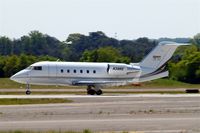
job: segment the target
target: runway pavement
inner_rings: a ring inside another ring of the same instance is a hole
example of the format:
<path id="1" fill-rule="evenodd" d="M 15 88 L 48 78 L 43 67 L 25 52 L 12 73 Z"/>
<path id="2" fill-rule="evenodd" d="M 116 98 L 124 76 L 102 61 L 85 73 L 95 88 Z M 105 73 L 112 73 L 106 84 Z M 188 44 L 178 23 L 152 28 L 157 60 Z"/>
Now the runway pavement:
<path id="1" fill-rule="evenodd" d="M 185 92 L 186 89 L 189 89 L 187 88 L 126 88 L 128 89 L 124 88 L 122 89 L 120 88 L 116 89 L 103 89 L 103 90 L 105 93 L 110 92 L 115 92 L 113 93 L 120 92 L 118 93 L 125 92 L 159 92 L 157 91 L 162 92 Z M 72 89 L 31 89 L 31 91 L 36 92 L 86 92 L 86 88 L 81 88 L 83 89 L 78 88 L 74 88 Z M 11 88 L 13 89 L 2 89 L 1 87 L 0 92 L 24 92 L 25 90 L 25 88 L 19 89 Z"/>
<path id="2" fill-rule="evenodd" d="M 82 99 L 89 98 L 94 98 L 92 99 L 101 98 L 129 98 L 146 97 L 158 97 L 162 98 L 167 97 L 200 97 L 200 94 L 196 93 L 198 94 L 133 94 L 135 95 L 131 94 L 120 94 L 104 95 L 100 95 L 102 96 L 96 95 L 66 95 L 68 94 L 61 95 L 63 94 L 57 95 L 0 95 L 0 99 L 3 98 L 84 98 Z"/>
<path id="3" fill-rule="evenodd" d="M 0 98 L 65 98 L 75 101 L 72 103 L 60 104 L 20 105 L 0 106 L 0 130 L 70 130 L 81 131 L 79 130 L 89 129 L 93 131 L 128 131 L 157 132 L 172 133 L 200 132 L 200 94 L 178 94 L 174 95 L 166 94 L 138 94 L 136 95 L 123 95 L 101 96 L 72 95 L 33 95 L 29 96 L 21 95 L 1 95 Z"/>

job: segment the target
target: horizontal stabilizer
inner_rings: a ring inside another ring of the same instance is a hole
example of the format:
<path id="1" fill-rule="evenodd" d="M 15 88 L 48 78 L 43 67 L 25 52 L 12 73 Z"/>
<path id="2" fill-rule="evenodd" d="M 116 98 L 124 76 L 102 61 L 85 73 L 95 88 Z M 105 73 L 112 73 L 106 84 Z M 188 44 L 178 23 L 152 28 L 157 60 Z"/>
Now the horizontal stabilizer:
<path id="1" fill-rule="evenodd" d="M 139 78 L 139 82 L 144 82 L 157 79 L 159 78 L 168 77 L 169 73 L 170 72 L 166 71 L 155 75 L 150 76 L 141 78 Z"/>

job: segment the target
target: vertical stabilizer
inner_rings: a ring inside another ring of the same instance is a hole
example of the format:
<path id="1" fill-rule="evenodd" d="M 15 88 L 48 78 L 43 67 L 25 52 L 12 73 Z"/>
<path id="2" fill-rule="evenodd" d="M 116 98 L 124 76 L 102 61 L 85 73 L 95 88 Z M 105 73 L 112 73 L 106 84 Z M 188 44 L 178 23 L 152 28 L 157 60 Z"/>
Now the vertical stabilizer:
<path id="1" fill-rule="evenodd" d="M 167 61 L 169 61 L 175 51 L 178 46 L 185 45 L 189 45 L 187 44 L 182 44 L 173 42 L 169 42 L 163 41 L 165 42 L 160 42 L 144 59 L 140 62 L 140 66 L 142 71 L 142 75 L 147 74 L 154 73 L 158 74 L 161 70 L 159 69 L 161 69 L 166 65 Z"/>

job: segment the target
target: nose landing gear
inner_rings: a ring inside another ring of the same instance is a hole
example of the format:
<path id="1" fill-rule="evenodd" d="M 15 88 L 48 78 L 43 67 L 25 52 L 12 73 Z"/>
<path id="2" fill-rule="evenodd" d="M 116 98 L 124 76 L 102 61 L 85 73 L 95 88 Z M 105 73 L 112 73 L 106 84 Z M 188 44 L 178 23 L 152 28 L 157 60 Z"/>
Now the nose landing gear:
<path id="1" fill-rule="evenodd" d="M 90 95 L 96 95 L 94 94 L 98 95 L 102 95 L 103 93 L 103 92 L 100 88 L 100 86 L 89 85 L 87 88 L 87 94 Z"/>
<path id="2" fill-rule="evenodd" d="M 30 86 L 27 82 L 26 89 L 26 95 L 30 95 L 30 93 L 31 95 Z"/>

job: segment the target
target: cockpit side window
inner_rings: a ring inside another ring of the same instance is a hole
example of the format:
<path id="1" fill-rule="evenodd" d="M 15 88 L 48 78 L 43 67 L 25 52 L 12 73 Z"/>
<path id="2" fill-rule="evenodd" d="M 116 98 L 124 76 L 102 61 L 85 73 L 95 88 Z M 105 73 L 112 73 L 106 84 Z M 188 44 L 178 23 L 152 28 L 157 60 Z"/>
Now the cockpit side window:
<path id="1" fill-rule="evenodd" d="M 33 70 L 42 70 L 42 66 L 35 66 L 34 65 Z"/>

